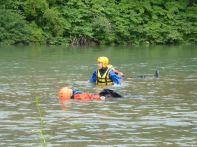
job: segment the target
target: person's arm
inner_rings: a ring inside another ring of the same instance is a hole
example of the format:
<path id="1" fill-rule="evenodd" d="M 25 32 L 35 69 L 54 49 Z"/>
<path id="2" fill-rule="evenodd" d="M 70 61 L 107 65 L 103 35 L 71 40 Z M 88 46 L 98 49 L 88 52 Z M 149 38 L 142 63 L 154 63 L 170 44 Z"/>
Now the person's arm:
<path id="1" fill-rule="evenodd" d="M 115 73 L 112 69 L 109 74 L 109 78 L 113 81 L 114 84 L 121 84 L 122 78 L 122 77 L 116 74 Z"/>
<path id="2" fill-rule="evenodd" d="M 92 75 L 89 81 L 92 83 L 96 83 L 96 74 L 97 70 L 95 70 Z"/>

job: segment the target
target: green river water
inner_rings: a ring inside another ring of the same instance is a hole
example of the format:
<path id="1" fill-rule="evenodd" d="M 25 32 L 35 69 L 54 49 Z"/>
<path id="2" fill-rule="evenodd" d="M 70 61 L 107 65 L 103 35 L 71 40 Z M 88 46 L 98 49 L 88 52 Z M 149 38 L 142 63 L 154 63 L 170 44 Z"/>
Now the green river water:
<path id="1" fill-rule="evenodd" d="M 123 47 L 83 48 L 76 48 L 52 47 L 48 48 L 42 47 L 0 47 L 0 146 L 4 147 L 11 146 L 25 147 L 30 146 L 42 146 L 40 135 L 34 131 L 44 129 L 44 135 L 47 139 L 47 147 L 87 146 L 94 147 L 106 146 L 127 147 L 143 146 L 158 147 L 197 147 L 197 46 L 157 46 L 155 47 L 143 47 L 129 48 Z M 88 79 L 96 68 L 96 59 L 100 56 L 106 56 L 110 58 L 111 63 L 125 74 L 127 78 L 123 82 L 121 86 L 110 87 L 124 96 L 122 99 L 108 99 L 101 102 L 82 102 L 72 101 L 63 107 L 59 103 L 57 97 L 57 93 L 62 87 L 67 86 L 93 93 L 97 93 L 100 89 L 88 83 Z M 160 72 L 160 79 L 154 79 L 152 78 L 142 79 L 135 78 L 136 76 L 145 74 L 152 75 L 157 68 Z M 43 129 L 39 119 L 39 114 L 34 101 L 36 96 L 40 97 L 40 103 L 39 107 L 43 112 L 42 117 L 45 123 Z"/>

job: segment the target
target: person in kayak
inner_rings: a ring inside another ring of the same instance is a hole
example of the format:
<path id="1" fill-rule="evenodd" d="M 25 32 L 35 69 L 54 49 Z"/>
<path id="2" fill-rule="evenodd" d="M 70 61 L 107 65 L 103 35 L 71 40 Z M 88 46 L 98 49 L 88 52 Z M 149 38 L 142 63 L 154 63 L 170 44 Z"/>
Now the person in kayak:
<path id="1" fill-rule="evenodd" d="M 104 89 L 98 94 L 93 94 L 85 92 L 80 91 L 82 90 L 73 89 L 66 87 L 64 87 L 59 91 L 58 96 L 58 97 L 61 103 L 63 103 L 70 100 L 71 99 L 85 101 L 101 101 L 106 99 L 107 98 L 121 98 L 122 96 L 114 91 L 109 89 Z"/>
<path id="2" fill-rule="evenodd" d="M 116 84 L 121 84 L 122 80 L 124 77 L 123 73 L 119 72 L 119 71 L 114 69 L 112 65 L 109 64 L 109 59 L 107 57 L 101 56 L 102 57 L 98 57 L 97 61 L 98 69 L 95 70 L 92 75 L 89 81 L 92 83 L 95 83 L 96 85 L 103 86 L 108 85 L 108 86 Z"/>

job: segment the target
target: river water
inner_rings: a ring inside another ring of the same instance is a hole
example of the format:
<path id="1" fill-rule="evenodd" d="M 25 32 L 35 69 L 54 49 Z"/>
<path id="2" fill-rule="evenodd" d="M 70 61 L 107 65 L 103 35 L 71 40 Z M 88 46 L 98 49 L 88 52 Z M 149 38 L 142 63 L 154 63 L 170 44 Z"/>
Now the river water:
<path id="1" fill-rule="evenodd" d="M 33 146 L 42 146 L 42 137 L 36 131 L 42 130 L 48 147 L 85 146 L 114 146 L 118 147 L 143 146 L 158 147 L 167 146 L 174 147 L 178 146 L 191 147 L 197 146 L 197 46 L 157 46 L 155 47 L 137 47 L 133 48 L 119 47 L 81 48 L 75 48 L 53 47 L 48 48 L 42 47 L 0 47 L 0 146 L 18 146 L 22 147 Z M 96 58 L 103 55 L 109 57 L 112 64 L 124 73 L 127 77 L 123 82 L 121 86 L 110 87 L 124 96 L 122 99 L 108 99 L 105 101 L 95 102 L 97 101 L 87 102 L 72 101 L 62 106 L 60 105 L 57 97 L 57 93 L 62 87 L 67 86 L 89 92 L 94 93 L 98 93 L 100 89 L 88 83 L 88 79 L 96 68 Z M 145 79 L 135 78 L 139 75 L 152 75 L 157 68 L 160 72 L 160 78 L 156 79 L 150 77 Z M 39 105 L 35 104 L 35 97 L 40 97 Z M 41 117 L 44 122 L 43 126 L 40 122 Z M 41 113 L 37 112 L 40 108 Z"/>

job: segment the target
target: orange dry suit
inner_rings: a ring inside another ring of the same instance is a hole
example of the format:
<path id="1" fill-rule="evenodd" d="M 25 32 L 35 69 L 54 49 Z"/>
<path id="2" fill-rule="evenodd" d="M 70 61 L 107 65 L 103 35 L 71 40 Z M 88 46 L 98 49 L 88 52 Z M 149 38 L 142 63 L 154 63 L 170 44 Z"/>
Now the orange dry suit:
<path id="1" fill-rule="evenodd" d="M 75 100 L 83 100 L 81 101 L 90 100 L 102 100 L 100 95 L 93 94 L 89 93 L 85 93 L 80 90 L 75 89 L 74 91 L 73 89 L 73 96 L 71 98 Z"/>
<path id="2" fill-rule="evenodd" d="M 74 100 L 80 100 L 84 101 L 95 100 L 100 101 L 101 99 L 102 101 L 101 96 L 89 93 L 84 93 L 80 94 L 75 94 L 73 97 Z"/>

